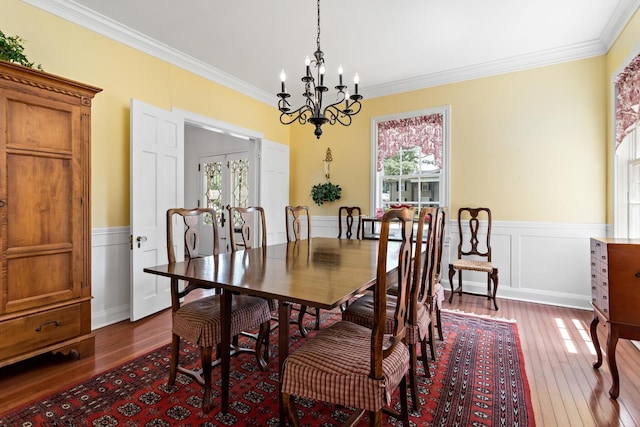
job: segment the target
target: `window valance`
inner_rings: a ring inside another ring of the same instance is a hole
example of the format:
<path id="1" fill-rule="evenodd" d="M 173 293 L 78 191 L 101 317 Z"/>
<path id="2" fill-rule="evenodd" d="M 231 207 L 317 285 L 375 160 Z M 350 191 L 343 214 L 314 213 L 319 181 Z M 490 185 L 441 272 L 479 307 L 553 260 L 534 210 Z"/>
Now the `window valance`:
<path id="1" fill-rule="evenodd" d="M 640 118 L 639 110 L 640 100 L 640 55 L 631 61 L 627 67 L 617 77 L 615 82 L 616 92 L 616 149 L 626 136 L 635 129 L 637 123 Z"/>
<path id="2" fill-rule="evenodd" d="M 423 154 L 433 154 L 435 162 L 438 168 L 442 168 L 443 134 L 443 118 L 442 114 L 430 114 L 432 115 L 417 116 L 408 118 L 391 120 L 378 123 L 377 129 L 378 137 L 377 141 L 378 145 L 377 170 L 382 171 L 384 158 L 395 156 L 401 148 L 406 148 L 421 147 Z"/>

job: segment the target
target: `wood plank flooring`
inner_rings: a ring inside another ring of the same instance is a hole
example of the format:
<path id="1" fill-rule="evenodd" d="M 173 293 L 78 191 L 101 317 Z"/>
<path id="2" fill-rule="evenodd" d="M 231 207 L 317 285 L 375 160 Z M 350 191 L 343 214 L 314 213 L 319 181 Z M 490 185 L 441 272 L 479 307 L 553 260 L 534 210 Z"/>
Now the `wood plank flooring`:
<path id="1" fill-rule="evenodd" d="M 598 371 L 591 368 L 595 358 L 589 332 L 592 313 L 588 311 L 501 299 L 497 299 L 500 309 L 497 313 L 485 298 L 468 295 L 455 296 L 451 305 L 445 301 L 445 308 L 516 320 L 525 361 L 528 380 L 530 387 L 537 426 L 640 426 L 640 351 L 628 340 L 619 340 L 617 358 L 621 381 L 619 399 L 609 399 L 608 392 L 612 382 L 606 361 Z M 0 414 L 42 397 L 118 365 L 132 358 L 146 353 L 170 341 L 170 313 L 166 311 L 134 323 L 125 321 L 96 330 L 96 356 L 80 359 L 70 356 L 46 355 L 0 369 Z M 600 324 L 599 337 L 601 345 L 606 345 L 606 328 Z"/>

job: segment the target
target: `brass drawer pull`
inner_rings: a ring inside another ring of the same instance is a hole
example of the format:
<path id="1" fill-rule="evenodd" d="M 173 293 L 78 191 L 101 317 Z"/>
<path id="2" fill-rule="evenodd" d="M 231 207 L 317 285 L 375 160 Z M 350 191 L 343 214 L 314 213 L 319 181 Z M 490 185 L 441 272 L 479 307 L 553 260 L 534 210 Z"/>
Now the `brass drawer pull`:
<path id="1" fill-rule="evenodd" d="M 44 326 L 48 325 L 49 324 L 55 324 L 56 328 L 58 326 L 60 326 L 60 322 L 56 320 L 52 321 L 45 322 L 36 328 L 36 332 L 40 332 Z"/>
<path id="2" fill-rule="evenodd" d="M 640 278 L 640 272 L 637 272 L 635 275 L 636 278 Z"/>

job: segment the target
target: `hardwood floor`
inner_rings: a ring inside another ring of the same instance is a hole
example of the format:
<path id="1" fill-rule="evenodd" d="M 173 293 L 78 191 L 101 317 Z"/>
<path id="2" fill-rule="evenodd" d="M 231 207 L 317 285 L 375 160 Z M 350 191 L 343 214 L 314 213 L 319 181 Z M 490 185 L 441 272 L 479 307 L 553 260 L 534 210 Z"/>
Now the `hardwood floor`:
<path id="1" fill-rule="evenodd" d="M 486 298 L 465 295 L 454 297 L 452 304 L 444 303 L 445 308 L 516 320 L 525 360 L 528 381 L 530 386 L 536 422 L 537 426 L 640 426 L 640 351 L 628 340 L 619 340 L 617 358 L 621 381 L 619 399 L 609 399 L 608 390 L 611 384 L 611 378 L 606 362 L 598 371 L 591 368 L 595 358 L 588 330 L 593 313 L 587 311 L 501 299 L 497 299 L 500 309 L 497 313 Z M 47 395 L 118 365 L 134 357 L 148 352 L 170 341 L 170 313 L 166 311 L 134 323 L 126 321 L 96 330 L 96 356 L 77 360 L 74 356 L 47 355 L 0 369 L 0 413 Z M 606 344 L 606 329 L 602 324 L 599 328 L 599 338 L 602 345 Z"/>

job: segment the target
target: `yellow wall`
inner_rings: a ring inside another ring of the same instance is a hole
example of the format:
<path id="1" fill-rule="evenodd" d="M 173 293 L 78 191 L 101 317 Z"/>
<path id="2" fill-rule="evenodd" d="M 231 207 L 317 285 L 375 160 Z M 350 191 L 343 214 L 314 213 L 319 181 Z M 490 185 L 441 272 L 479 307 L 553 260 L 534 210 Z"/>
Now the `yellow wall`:
<path id="1" fill-rule="evenodd" d="M 341 204 L 369 206 L 370 129 L 372 117 L 439 106 L 450 105 L 452 130 L 451 207 L 454 211 L 462 205 L 477 204 L 491 206 L 496 220 L 586 223 L 606 222 L 608 85 L 610 73 L 639 39 L 640 25 L 636 16 L 609 55 L 366 100 L 362 110 L 351 127 L 325 126 L 323 138 L 316 140 L 311 126 L 280 126 L 274 108 L 127 47 L 16 0 L 3 0 L 0 27 L 8 35 L 19 35 L 26 40 L 26 54 L 31 60 L 42 64 L 46 71 L 103 88 L 94 100 L 92 132 L 92 227 L 125 226 L 129 224 L 129 99 L 135 98 L 168 110 L 175 107 L 262 132 L 265 138 L 291 145 L 291 203 L 311 205 L 314 215 L 334 215 Z M 343 186 L 343 200 L 317 208 L 309 196 L 311 185 L 324 181 L 322 160 L 327 147 L 333 150 L 332 181 Z"/>
<path id="2" fill-rule="evenodd" d="M 18 35 L 25 40 L 25 53 L 29 60 L 42 65 L 45 71 L 102 88 L 102 92 L 94 98 L 92 112 L 92 227 L 129 226 L 129 99 L 134 98 L 167 110 L 176 107 L 236 125 L 262 132 L 265 138 L 287 144 L 289 143 L 289 130 L 278 122 L 275 108 L 190 73 L 28 5 L 18 0 L 2 0 L 2 11 L 0 15 L 0 28 L 7 36 Z"/>
<path id="3" fill-rule="evenodd" d="M 291 134 L 292 172 L 291 193 L 293 203 L 307 204 L 311 202 L 308 193 L 313 184 L 322 181 L 322 161 L 327 145 L 333 151 L 332 182 L 345 187 L 343 197 L 338 203 L 369 207 L 371 118 L 395 113 L 451 105 L 451 208 L 454 212 L 463 205 L 479 205 L 491 207 L 496 220 L 601 223 L 605 221 L 606 134 L 605 73 L 604 56 L 588 59 L 382 97 L 364 101 L 363 109 L 349 128 L 325 126 L 326 130 L 320 141 L 315 140 L 311 127 L 296 127 Z M 315 214 L 332 215 L 336 209 L 336 203 L 313 208 Z"/>

